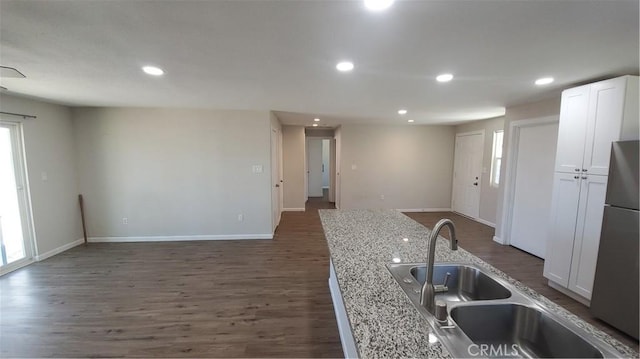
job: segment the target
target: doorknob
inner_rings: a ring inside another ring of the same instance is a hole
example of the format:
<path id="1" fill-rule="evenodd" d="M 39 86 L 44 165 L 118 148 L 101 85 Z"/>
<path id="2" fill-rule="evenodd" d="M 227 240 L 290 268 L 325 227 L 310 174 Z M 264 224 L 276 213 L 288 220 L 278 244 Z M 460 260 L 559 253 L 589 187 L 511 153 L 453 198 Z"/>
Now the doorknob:
<path id="1" fill-rule="evenodd" d="M 280 184 L 276 184 L 275 187 L 279 188 L 280 186 Z"/>
<path id="2" fill-rule="evenodd" d="M 474 182 L 473 184 L 474 186 L 478 186 L 478 182 Z"/>

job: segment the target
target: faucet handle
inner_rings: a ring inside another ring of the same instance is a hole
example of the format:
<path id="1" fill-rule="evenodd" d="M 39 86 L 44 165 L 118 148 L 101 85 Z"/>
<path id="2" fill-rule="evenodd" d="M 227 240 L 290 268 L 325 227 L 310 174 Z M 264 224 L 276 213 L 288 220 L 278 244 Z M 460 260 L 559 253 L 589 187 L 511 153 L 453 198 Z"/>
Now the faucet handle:
<path id="1" fill-rule="evenodd" d="M 436 320 L 440 323 L 447 323 L 448 316 L 447 309 L 447 304 L 445 301 L 441 300 L 437 300 L 435 304 L 435 314 Z"/>
<path id="2" fill-rule="evenodd" d="M 451 273 L 449 272 L 447 272 L 444 279 L 443 286 L 443 287 L 447 287 L 448 282 L 451 276 Z"/>

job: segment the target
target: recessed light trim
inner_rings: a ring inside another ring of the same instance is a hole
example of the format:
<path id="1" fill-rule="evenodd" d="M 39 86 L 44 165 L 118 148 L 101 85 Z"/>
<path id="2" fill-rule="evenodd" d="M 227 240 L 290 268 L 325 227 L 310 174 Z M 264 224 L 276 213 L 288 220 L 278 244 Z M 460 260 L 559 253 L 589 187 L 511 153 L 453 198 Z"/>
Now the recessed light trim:
<path id="1" fill-rule="evenodd" d="M 319 122 L 321 120 L 318 118 L 314 118 L 315 123 L 316 122 Z"/>
<path id="2" fill-rule="evenodd" d="M 554 78 L 552 77 L 542 77 L 544 78 L 540 78 L 535 81 L 535 84 L 540 86 L 550 84 L 554 82 Z"/>
<path id="3" fill-rule="evenodd" d="M 436 77 L 436 80 L 439 82 L 449 82 L 454 78 L 453 74 L 447 73 L 443 74 L 441 74 Z"/>
<path id="4" fill-rule="evenodd" d="M 407 114 L 408 111 L 405 109 L 400 109 L 399 111 L 398 109 L 398 114 L 403 115 Z"/>
<path id="5" fill-rule="evenodd" d="M 395 0 L 364 0 L 364 4 L 367 9 L 373 11 L 381 11 L 387 9 L 392 6 Z"/>
<path id="6" fill-rule="evenodd" d="M 408 123 L 412 123 L 415 121 L 413 119 L 409 119 L 408 122 Z"/>
<path id="7" fill-rule="evenodd" d="M 341 72 L 349 72 L 353 70 L 354 69 L 354 65 L 352 62 L 348 61 L 341 61 L 336 65 L 336 69 Z"/>
<path id="8" fill-rule="evenodd" d="M 154 76 L 160 76 L 164 74 L 164 70 L 161 69 L 161 68 L 154 66 L 145 66 L 141 68 L 145 73 Z"/>

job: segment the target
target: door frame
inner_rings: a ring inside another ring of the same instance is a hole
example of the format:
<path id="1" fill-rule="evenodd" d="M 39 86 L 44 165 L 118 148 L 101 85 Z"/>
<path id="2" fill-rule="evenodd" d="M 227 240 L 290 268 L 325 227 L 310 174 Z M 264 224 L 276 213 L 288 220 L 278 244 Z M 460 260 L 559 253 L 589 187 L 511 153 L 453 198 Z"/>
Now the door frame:
<path id="1" fill-rule="evenodd" d="M 455 133 L 454 150 L 454 155 L 453 172 L 451 198 L 451 211 L 474 220 L 479 220 L 480 204 L 480 196 L 478 202 L 478 216 L 474 217 L 455 211 L 453 204 L 456 193 L 455 187 L 456 176 L 455 178 L 456 160 L 457 158 L 455 148 L 456 150 L 459 137 L 467 136 L 480 135 L 482 140 L 482 156 L 480 161 L 481 171 L 478 182 L 479 182 L 478 189 L 481 193 L 483 178 L 482 167 L 484 159 L 484 152 L 485 130 L 481 129 L 482 130 Z"/>
<path id="2" fill-rule="evenodd" d="M 13 157 L 16 180 L 16 185 L 22 187 L 23 195 L 18 195 L 19 206 L 25 253 L 25 257 L 19 260 L 5 266 L 0 269 L 0 276 L 35 262 L 38 251 L 34 226 L 28 172 L 25 152 L 23 123 L 20 121 L 12 121 L 0 118 L 0 124 L 13 127 L 11 133 L 13 150 L 14 149 Z"/>
<path id="3" fill-rule="evenodd" d="M 503 160 L 506 156 L 505 166 L 503 206 L 501 222 L 500 228 L 501 238 L 494 236 L 494 241 L 504 245 L 511 245 L 511 236 L 515 190 L 515 184 L 516 166 L 518 155 L 520 129 L 528 127 L 533 127 L 555 123 L 559 123 L 559 115 L 547 116 L 527 119 L 510 122 L 507 143 L 508 152 L 503 151 Z"/>
<path id="4" fill-rule="evenodd" d="M 282 148 L 282 132 L 279 128 L 271 126 L 271 136 L 270 138 L 271 146 L 270 150 L 271 154 L 271 190 L 277 187 L 278 189 L 277 201 L 273 202 L 273 193 L 271 193 L 272 230 L 275 234 L 275 231 L 280 222 L 283 209 L 283 183 Z M 273 211 L 276 204 L 278 207 L 278 213 L 277 218 L 273 218 Z M 276 168 L 272 168 L 275 161 Z M 275 131 L 275 142 L 273 134 Z M 274 184 L 274 176 L 276 178 Z M 275 154 L 274 151 L 274 144 L 275 146 Z"/>
<path id="5" fill-rule="evenodd" d="M 309 139 L 329 140 L 329 190 L 328 188 L 329 196 L 329 202 L 337 203 L 337 193 L 338 184 L 333 175 L 339 173 L 337 170 L 338 164 L 338 157 L 337 155 L 338 151 L 337 144 L 335 140 L 335 136 L 310 136 L 305 133 L 305 164 L 304 168 L 305 190 L 304 189 L 305 197 L 305 204 L 308 199 L 308 150 Z M 335 129 L 333 129 L 335 134 Z"/>

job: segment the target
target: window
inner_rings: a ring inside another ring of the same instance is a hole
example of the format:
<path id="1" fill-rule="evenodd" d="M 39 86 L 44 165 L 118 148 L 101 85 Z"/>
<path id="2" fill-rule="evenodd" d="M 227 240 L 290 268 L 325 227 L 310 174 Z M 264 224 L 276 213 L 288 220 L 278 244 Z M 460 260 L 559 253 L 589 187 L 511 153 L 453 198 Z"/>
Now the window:
<path id="1" fill-rule="evenodd" d="M 503 130 L 498 130 L 493 132 L 493 144 L 492 157 L 491 168 L 490 185 L 493 187 L 499 187 L 500 179 L 500 174 L 502 158 L 503 140 Z"/>

